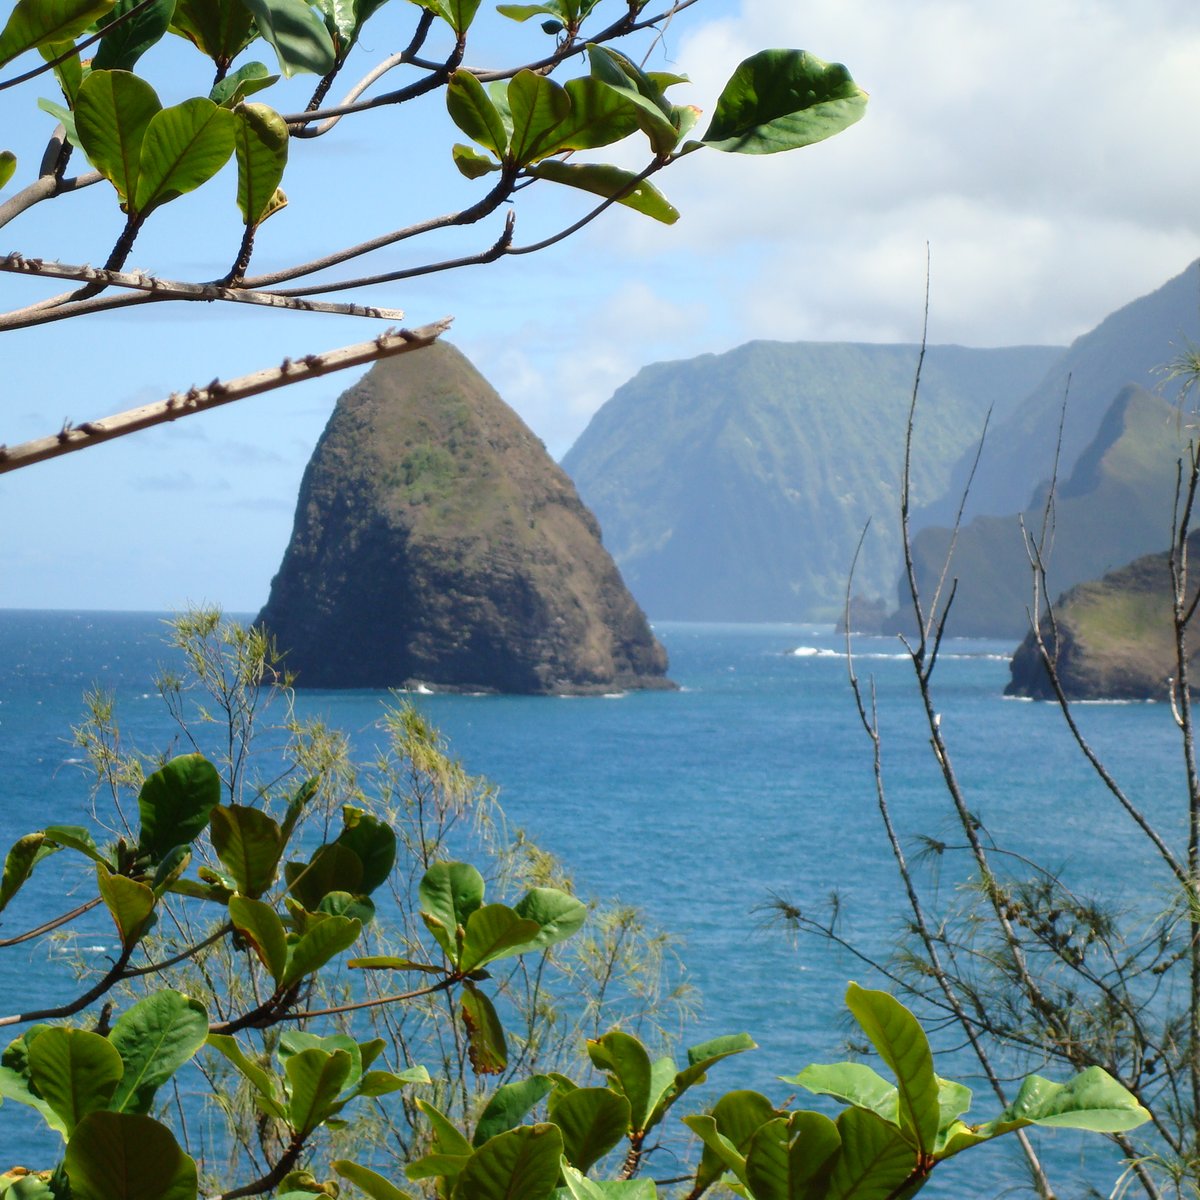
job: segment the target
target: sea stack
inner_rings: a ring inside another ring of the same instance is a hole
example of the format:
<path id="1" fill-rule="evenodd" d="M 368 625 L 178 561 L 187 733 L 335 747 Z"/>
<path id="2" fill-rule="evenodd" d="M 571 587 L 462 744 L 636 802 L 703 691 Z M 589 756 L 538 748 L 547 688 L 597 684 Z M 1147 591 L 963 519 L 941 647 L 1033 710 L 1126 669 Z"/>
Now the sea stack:
<path id="1" fill-rule="evenodd" d="M 666 655 L 601 542 L 599 526 L 544 447 L 458 350 L 442 343 L 380 363 L 340 398 L 303 476 L 291 539 L 258 621 L 274 636 L 300 687 L 355 688 L 405 687 L 532 694 L 593 694 L 627 689 L 668 687 Z"/>

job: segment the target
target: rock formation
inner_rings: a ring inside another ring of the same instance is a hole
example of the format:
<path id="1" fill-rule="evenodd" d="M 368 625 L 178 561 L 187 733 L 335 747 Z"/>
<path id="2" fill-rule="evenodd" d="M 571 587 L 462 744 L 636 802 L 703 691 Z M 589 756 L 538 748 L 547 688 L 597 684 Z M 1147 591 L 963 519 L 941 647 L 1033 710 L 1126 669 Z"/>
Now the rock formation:
<path id="1" fill-rule="evenodd" d="M 259 621 L 274 635 L 299 686 L 372 688 L 422 685 L 447 690 L 587 694 L 632 688 L 665 687 L 666 656 L 601 543 L 598 525 L 545 449 L 457 349 L 442 343 L 420 352 L 380 363 L 340 398 L 303 477 L 291 540 Z"/>
<path id="2" fill-rule="evenodd" d="M 1083 583 L 1067 591 L 1054 605 L 1057 634 L 1057 672 L 1066 695 L 1072 699 L 1129 699 L 1168 700 L 1171 680 L 1177 673 L 1172 624 L 1172 586 L 1167 553 L 1144 556 L 1098 580 Z M 1051 700 L 1054 695 L 1031 633 L 1015 653 L 1010 665 L 1011 679 L 1005 694 Z M 1200 531 L 1189 538 L 1189 561 L 1200 562 Z M 1051 649 L 1055 647 L 1049 622 L 1043 619 L 1043 635 Z M 1195 653 L 1189 658 L 1189 674 L 1200 668 Z"/>

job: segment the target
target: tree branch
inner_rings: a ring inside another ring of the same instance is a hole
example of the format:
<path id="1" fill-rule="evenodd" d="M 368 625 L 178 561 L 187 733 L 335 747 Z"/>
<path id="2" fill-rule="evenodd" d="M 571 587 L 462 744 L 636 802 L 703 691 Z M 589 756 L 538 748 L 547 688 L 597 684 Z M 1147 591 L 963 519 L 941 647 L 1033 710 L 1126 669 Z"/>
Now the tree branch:
<path id="1" fill-rule="evenodd" d="M 155 403 L 75 426 L 68 422 L 57 434 L 11 447 L 0 446 L 0 474 L 63 455 L 146 428 L 349 367 L 360 366 L 431 345 L 449 326 L 450 318 L 413 330 L 388 331 L 370 342 L 360 343 L 321 355 L 309 355 L 297 361 L 287 359 L 279 366 L 226 382 L 215 380 L 204 388 L 193 388 Z"/>

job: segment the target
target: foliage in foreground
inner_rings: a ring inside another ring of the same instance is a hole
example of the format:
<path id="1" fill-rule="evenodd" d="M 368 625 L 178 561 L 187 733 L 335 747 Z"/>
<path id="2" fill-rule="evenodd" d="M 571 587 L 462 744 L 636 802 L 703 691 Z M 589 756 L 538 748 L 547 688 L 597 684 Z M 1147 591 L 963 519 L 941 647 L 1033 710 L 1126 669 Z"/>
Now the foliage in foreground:
<path id="1" fill-rule="evenodd" d="M 2 1019 L 23 1029 L 0 1056 L 0 1097 L 33 1108 L 64 1143 L 60 1162 L 0 1176 L 0 1191 L 16 1200 L 193 1200 L 203 1184 L 178 1086 L 198 1070 L 221 1108 L 242 1094 L 224 1197 L 362 1194 L 377 1200 L 432 1193 L 443 1200 L 655 1198 L 658 1186 L 639 1175 L 653 1151 L 646 1138 L 680 1113 L 684 1096 L 721 1060 L 754 1047 L 744 1034 L 691 1048 L 683 1065 L 656 1053 L 633 1031 L 639 1014 L 587 1039 L 585 1059 L 554 1058 L 552 1036 L 563 1024 L 523 1000 L 516 982 L 531 970 L 539 997 L 555 994 L 550 976 L 571 970 L 560 949 L 586 938 L 587 906 L 562 887 L 534 884 L 513 905 L 491 899 L 479 870 L 438 853 L 449 811 L 426 795 L 429 742 L 409 744 L 417 822 L 350 804 L 320 809 L 345 761 L 310 731 L 295 761 L 321 766 L 300 784 L 251 785 L 249 750 L 272 659 L 260 635 L 201 616 L 180 622 L 182 642 L 213 706 L 204 710 L 226 737 L 219 766 L 199 751 L 178 755 L 144 776 L 115 750 L 105 712 L 83 734 L 109 783 L 136 783 L 136 815 L 110 844 L 100 845 L 84 826 L 52 825 L 19 839 L 7 855 L 0 883 L 0 909 L 45 879 L 47 859 L 63 853 L 81 858 L 95 878 L 95 898 L 30 933 L 43 934 L 94 907 L 108 911 L 120 948 L 109 969 L 70 1002 Z M 703 1148 L 681 1184 L 692 1199 L 720 1184 L 752 1200 L 822 1200 L 915 1195 L 941 1161 L 1029 1124 L 1113 1133 L 1133 1128 L 1148 1117 L 1128 1092 L 1099 1070 L 1086 1071 L 1062 1085 L 1032 1076 L 1002 1114 L 981 1126 L 965 1123 L 970 1089 L 937 1076 L 926 1036 L 911 1013 L 888 995 L 851 985 L 846 1002 L 896 1082 L 857 1062 L 813 1067 L 787 1081 L 847 1105 L 835 1119 L 814 1111 L 778 1109 L 762 1094 L 736 1090 L 683 1119 Z M 400 929 L 398 953 L 378 928 L 404 919 L 400 899 L 384 900 L 391 881 L 409 873 L 418 880 L 412 905 L 422 932 Z M 182 716 L 185 681 L 169 678 L 162 686 L 174 713 Z M 415 1131 L 399 1156 L 380 1153 L 407 1121 Z M 412 980 L 406 990 L 382 990 L 372 979 Z M 420 1026 L 403 1025 L 408 1010 L 429 1004 Z M 156 923 L 187 932 L 183 941 L 154 932 Z"/>

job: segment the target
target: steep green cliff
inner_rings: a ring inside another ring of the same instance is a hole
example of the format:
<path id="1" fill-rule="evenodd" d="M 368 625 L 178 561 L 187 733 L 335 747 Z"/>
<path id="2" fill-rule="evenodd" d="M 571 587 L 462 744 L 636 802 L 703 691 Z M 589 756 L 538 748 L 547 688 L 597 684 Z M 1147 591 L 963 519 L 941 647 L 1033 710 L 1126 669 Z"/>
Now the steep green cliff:
<path id="1" fill-rule="evenodd" d="M 832 620 L 841 612 L 846 579 L 861 530 L 871 520 L 855 588 L 866 596 L 890 596 L 899 567 L 896 502 L 902 464 L 904 428 L 918 355 L 917 346 L 755 342 L 728 353 L 646 367 L 602 408 L 562 462 L 604 529 L 605 541 L 642 606 L 655 617 L 704 620 Z M 934 346 L 926 356 L 913 488 L 918 504 L 942 494 L 954 460 L 977 439 L 989 406 L 1007 414 L 1028 393 L 1062 351 L 1043 347 L 982 350 Z"/>
<path id="2" fill-rule="evenodd" d="M 666 657 L 601 544 L 597 524 L 540 443 L 458 351 L 443 343 L 380 364 L 341 397 L 303 477 L 291 540 L 259 620 L 275 635 L 302 687 L 390 687 L 416 683 L 442 688 L 529 693 L 582 693 L 665 685 Z"/>
<path id="3" fill-rule="evenodd" d="M 1142 557 L 1100 579 L 1079 584 L 1057 599 L 1054 608 L 1055 624 L 1043 620 L 1043 637 L 1057 656 L 1057 672 L 1066 695 L 1073 699 L 1149 699 L 1166 701 L 1170 698 L 1171 679 L 1178 673 L 1172 622 L 1172 581 L 1166 552 Z M 1032 635 L 1028 633 L 1012 660 L 1006 694 L 1043 699 L 1054 697 Z M 1193 563 L 1200 561 L 1200 532 L 1189 537 L 1188 556 Z M 1198 651 L 1189 657 L 1189 675 L 1194 679 Z"/>
<path id="4" fill-rule="evenodd" d="M 1056 595 L 1079 581 L 1092 579 L 1169 540 L 1176 461 L 1186 436 L 1177 408 L 1162 397 L 1130 385 L 1122 390 L 1109 407 L 1091 444 L 1079 456 L 1074 470 L 1061 482 L 1053 509 L 1053 532 L 1047 557 L 1049 594 Z M 959 532 L 951 572 L 958 584 L 947 630 L 956 636 L 1023 637 L 1028 627 L 1027 611 L 1032 601 L 1031 571 L 1022 528 L 1036 535 L 1042 525 L 1045 506 L 1044 493 L 1018 515 L 976 517 Z M 917 579 L 925 596 L 931 596 L 950 545 L 950 529 L 929 527 L 915 536 L 913 548 Z M 898 586 L 900 609 L 885 629 L 905 629 L 908 625 L 907 585 L 903 579 Z"/>

